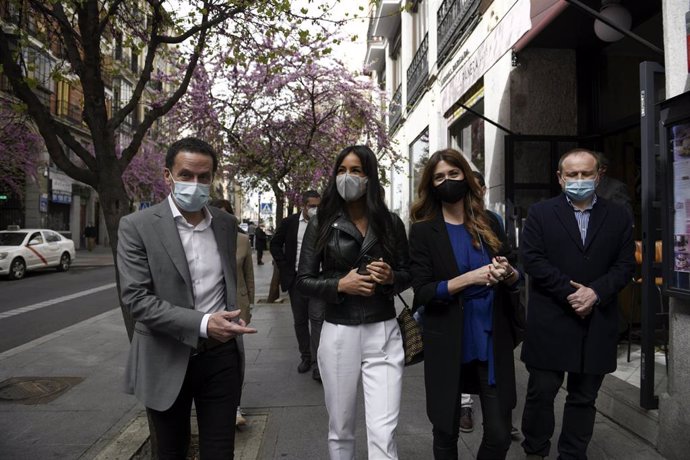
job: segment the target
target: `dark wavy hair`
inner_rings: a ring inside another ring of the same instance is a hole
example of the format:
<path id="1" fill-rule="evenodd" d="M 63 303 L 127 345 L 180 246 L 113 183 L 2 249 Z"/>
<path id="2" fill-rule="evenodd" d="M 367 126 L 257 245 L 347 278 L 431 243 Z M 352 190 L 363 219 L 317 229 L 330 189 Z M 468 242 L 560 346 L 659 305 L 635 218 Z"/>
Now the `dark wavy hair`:
<path id="1" fill-rule="evenodd" d="M 479 249 L 482 239 L 489 247 L 493 253 L 497 253 L 501 246 L 501 242 L 491 228 L 490 219 L 484 208 L 484 199 L 480 184 L 466 159 L 459 151 L 452 149 L 445 149 L 436 152 L 429 158 L 425 166 L 417 188 L 417 199 L 412 206 L 411 213 L 413 222 L 425 221 L 434 219 L 441 210 L 441 202 L 434 193 L 433 177 L 435 168 L 439 162 L 443 161 L 460 169 L 469 186 L 469 190 L 464 199 L 464 207 L 465 213 L 464 220 L 465 226 L 471 236 L 475 247 Z"/>
<path id="2" fill-rule="evenodd" d="M 368 178 L 366 196 L 366 212 L 368 224 L 382 243 L 386 258 L 390 259 L 394 253 L 393 242 L 390 237 L 393 221 L 390 213 L 383 199 L 383 191 L 378 174 L 378 163 L 375 154 L 369 147 L 362 145 L 353 145 L 345 148 L 338 154 L 330 177 L 317 212 L 318 220 L 318 227 L 317 250 L 321 251 L 325 247 L 331 232 L 331 225 L 341 213 L 347 214 L 346 202 L 337 191 L 336 182 L 337 172 L 345 157 L 350 154 L 355 154 L 361 161 L 363 171 Z"/>

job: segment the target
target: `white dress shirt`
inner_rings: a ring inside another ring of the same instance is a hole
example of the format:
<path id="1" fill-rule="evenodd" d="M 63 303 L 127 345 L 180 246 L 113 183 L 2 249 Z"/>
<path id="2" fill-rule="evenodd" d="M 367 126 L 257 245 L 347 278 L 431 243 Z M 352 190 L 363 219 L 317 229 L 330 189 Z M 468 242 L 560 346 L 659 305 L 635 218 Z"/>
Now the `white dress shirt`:
<path id="1" fill-rule="evenodd" d="M 194 303 L 196 310 L 205 313 L 200 326 L 200 337 L 208 338 L 207 331 L 208 320 L 211 314 L 226 309 L 224 276 L 221 259 L 213 230 L 211 226 L 212 216 L 207 208 L 203 207 L 204 220 L 195 226 L 188 223 L 175 204 L 170 194 L 168 199 L 171 209 L 187 260 L 192 284 Z"/>
<path id="2" fill-rule="evenodd" d="M 296 253 L 295 264 L 295 271 L 298 271 L 299 265 L 299 260 L 301 251 L 302 241 L 308 224 L 308 220 L 304 216 L 303 212 L 300 211 L 299 223 L 297 237 Z"/>

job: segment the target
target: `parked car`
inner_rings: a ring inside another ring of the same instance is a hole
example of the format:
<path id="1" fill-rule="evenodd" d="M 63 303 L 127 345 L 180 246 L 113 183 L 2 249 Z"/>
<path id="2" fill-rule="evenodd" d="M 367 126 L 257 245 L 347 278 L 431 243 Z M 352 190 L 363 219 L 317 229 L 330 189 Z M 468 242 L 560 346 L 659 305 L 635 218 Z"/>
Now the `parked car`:
<path id="1" fill-rule="evenodd" d="M 74 242 L 55 231 L 46 229 L 20 229 L 0 231 L 0 275 L 7 275 L 14 280 L 23 278 L 27 271 L 50 267 L 56 267 L 58 271 L 67 271 L 75 257 L 75 249 Z"/>

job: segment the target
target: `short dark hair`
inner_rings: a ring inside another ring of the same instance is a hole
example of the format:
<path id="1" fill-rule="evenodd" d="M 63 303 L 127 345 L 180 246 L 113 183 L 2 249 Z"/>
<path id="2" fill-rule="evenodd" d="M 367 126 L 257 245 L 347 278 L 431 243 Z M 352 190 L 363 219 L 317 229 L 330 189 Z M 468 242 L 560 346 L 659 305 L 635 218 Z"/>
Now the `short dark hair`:
<path id="1" fill-rule="evenodd" d="M 223 199 L 215 199 L 211 201 L 210 200 L 209 205 L 212 206 L 222 209 L 233 215 L 234 215 L 233 209 L 231 204 L 229 200 Z"/>
<path id="2" fill-rule="evenodd" d="M 193 153 L 197 153 L 209 156 L 213 159 L 213 172 L 216 173 L 218 166 L 218 156 L 216 152 L 210 144 L 196 137 L 187 137 L 178 140 L 172 144 L 170 146 L 167 151 L 165 162 L 165 166 L 171 171 L 174 164 L 175 158 L 179 152 L 183 151 Z"/>
<path id="3" fill-rule="evenodd" d="M 481 187 L 486 187 L 486 185 L 484 177 L 482 173 L 478 171 L 474 170 L 472 172 L 473 176 L 474 175 L 477 180 L 477 181 Z"/>
<path id="4" fill-rule="evenodd" d="M 595 159 L 596 167 L 597 172 L 600 168 L 600 156 L 595 152 L 591 150 L 584 148 L 578 148 L 580 147 L 569 150 L 560 157 L 558 164 L 558 173 L 562 172 L 562 166 L 565 159 L 570 156 L 584 153 L 585 154 L 589 154 Z"/>
<path id="5" fill-rule="evenodd" d="M 317 191 L 313 190 L 308 190 L 302 194 L 302 203 L 304 204 L 311 198 L 321 198 L 320 194 Z"/>

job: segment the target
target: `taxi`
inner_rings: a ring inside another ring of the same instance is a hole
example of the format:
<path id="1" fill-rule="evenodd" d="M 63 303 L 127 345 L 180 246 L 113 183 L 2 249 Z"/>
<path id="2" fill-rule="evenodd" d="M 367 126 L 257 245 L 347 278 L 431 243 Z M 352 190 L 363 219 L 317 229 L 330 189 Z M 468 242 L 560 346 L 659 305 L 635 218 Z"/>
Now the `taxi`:
<path id="1" fill-rule="evenodd" d="M 75 257 L 75 246 L 73 241 L 52 230 L 44 229 L 14 229 L 10 230 L 0 231 L 0 275 L 5 275 L 14 280 L 23 278 L 27 271 L 50 267 L 55 267 L 59 271 L 67 271 Z"/>

